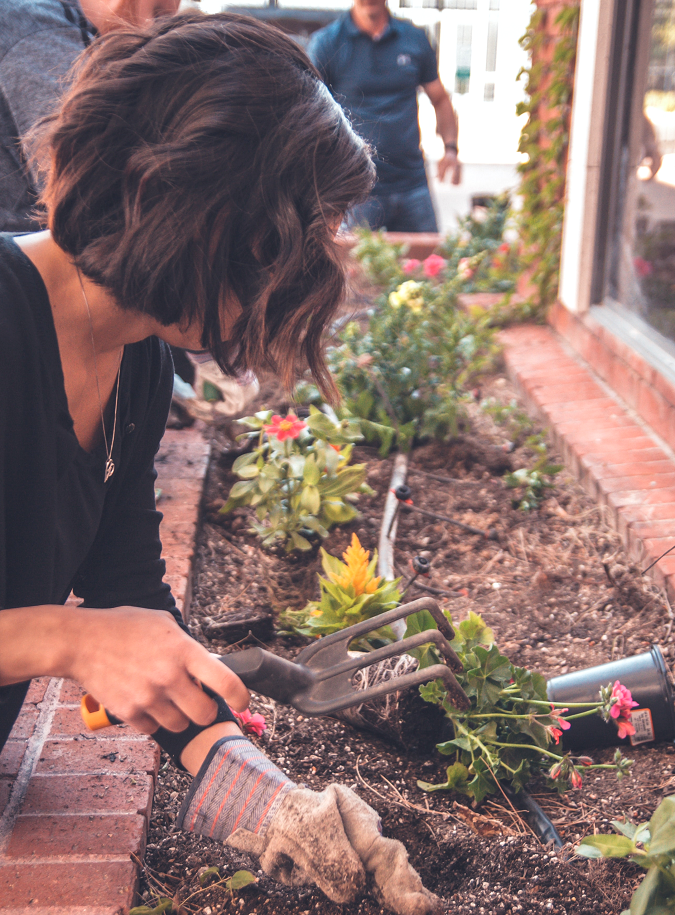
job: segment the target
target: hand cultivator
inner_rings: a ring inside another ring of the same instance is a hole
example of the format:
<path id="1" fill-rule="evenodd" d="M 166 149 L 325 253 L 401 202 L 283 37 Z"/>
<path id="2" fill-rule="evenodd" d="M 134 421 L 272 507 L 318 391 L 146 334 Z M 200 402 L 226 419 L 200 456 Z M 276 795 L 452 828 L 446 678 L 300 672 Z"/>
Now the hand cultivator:
<path id="1" fill-rule="evenodd" d="M 453 705 L 462 710 L 469 708 L 469 700 L 452 672 L 462 671 L 462 664 L 450 644 L 455 633 L 436 602 L 429 598 L 422 598 L 317 640 L 301 651 L 295 661 L 290 661 L 258 647 L 249 648 L 223 656 L 219 659 L 242 679 L 247 687 L 283 704 L 290 704 L 307 717 L 331 714 L 394 692 L 441 678 Z M 413 671 L 397 678 L 381 682 L 364 690 L 354 685 L 353 676 L 356 672 L 388 658 L 398 656 L 432 642 L 446 662 Z M 349 644 L 373 631 L 426 609 L 433 617 L 439 629 L 425 631 L 370 652 L 349 653 Z M 106 712 L 93 697 L 87 694 L 82 701 L 82 717 L 92 730 L 119 722 Z"/>

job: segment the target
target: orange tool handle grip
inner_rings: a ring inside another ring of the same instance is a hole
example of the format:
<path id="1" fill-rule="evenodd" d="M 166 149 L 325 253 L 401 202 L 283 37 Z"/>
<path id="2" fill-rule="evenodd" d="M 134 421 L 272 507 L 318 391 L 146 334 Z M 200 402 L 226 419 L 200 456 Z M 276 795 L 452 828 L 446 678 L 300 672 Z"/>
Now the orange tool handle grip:
<path id="1" fill-rule="evenodd" d="M 92 695 L 87 693 L 82 699 L 81 704 L 81 714 L 84 722 L 90 730 L 96 730 L 121 723 L 120 720 L 109 714 L 106 710 Z"/>

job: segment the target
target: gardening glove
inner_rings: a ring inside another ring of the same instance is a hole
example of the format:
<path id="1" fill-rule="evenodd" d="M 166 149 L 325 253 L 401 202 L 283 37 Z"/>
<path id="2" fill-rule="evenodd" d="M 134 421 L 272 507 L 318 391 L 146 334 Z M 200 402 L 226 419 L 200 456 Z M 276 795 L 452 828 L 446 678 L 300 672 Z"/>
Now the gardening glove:
<path id="1" fill-rule="evenodd" d="M 313 883 L 333 901 L 341 904 L 353 902 L 366 890 L 367 874 L 373 879 L 375 893 L 382 903 L 399 915 L 431 915 L 441 909 L 439 899 L 424 889 L 418 874 L 410 865 L 402 842 L 382 837 L 377 813 L 345 786 L 333 785 L 319 793 L 298 787 L 244 737 L 223 738 L 214 746 L 195 779 L 179 815 L 178 826 L 225 842 L 232 847 L 259 857 L 262 868 L 268 875 L 286 885 L 297 886 Z"/>

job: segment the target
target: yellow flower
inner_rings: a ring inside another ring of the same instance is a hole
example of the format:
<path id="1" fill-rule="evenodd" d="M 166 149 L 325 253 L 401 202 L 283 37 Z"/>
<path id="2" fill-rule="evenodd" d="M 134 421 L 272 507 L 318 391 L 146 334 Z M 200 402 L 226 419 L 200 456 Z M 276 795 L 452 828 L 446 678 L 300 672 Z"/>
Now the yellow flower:
<path id="1" fill-rule="evenodd" d="M 422 291 L 422 285 L 418 282 L 410 280 L 404 282 L 394 291 L 390 293 L 388 301 L 391 307 L 397 309 L 404 303 L 414 313 L 419 313 L 424 305 L 424 301 Z"/>
<path id="2" fill-rule="evenodd" d="M 339 587 L 346 589 L 351 585 L 354 589 L 356 597 L 366 594 L 375 593 L 382 577 L 369 577 L 368 572 L 370 553 L 364 550 L 354 532 L 350 546 L 343 554 L 346 569 L 342 575 L 336 576 L 335 582 Z"/>

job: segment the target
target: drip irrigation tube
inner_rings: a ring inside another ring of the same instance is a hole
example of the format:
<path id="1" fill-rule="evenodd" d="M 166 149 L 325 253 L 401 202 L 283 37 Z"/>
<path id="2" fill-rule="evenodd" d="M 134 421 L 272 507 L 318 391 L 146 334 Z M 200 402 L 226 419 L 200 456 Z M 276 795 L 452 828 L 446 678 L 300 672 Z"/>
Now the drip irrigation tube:
<path id="1" fill-rule="evenodd" d="M 531 828 L 544 844 L 552 842 L 555 848 L 561 848 L 564 844 L 553 823 L 540 806 L 528 792 L 524 790 L 516 792 L 504 784 L 502 787 L 506 795 L 513 804 L 524 807 L 528 812 L 527 820 Z"/>

